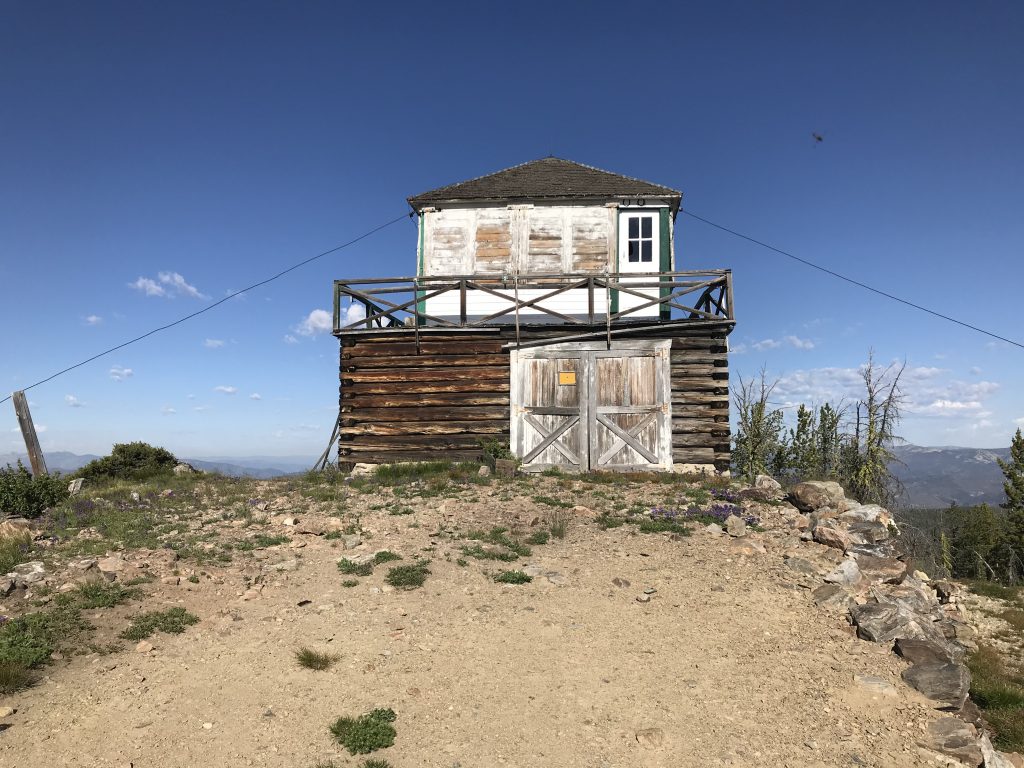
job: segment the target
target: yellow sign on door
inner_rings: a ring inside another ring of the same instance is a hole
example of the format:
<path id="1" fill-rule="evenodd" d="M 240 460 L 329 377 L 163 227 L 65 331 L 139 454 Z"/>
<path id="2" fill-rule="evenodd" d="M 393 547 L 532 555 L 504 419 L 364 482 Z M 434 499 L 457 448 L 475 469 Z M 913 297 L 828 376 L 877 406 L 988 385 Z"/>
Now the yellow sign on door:
<path id="1" fill-rule="evenodd" d="M 558 375 L 559 376 L 558 385 L 576 385 L 576 371 L 560 371 Z"/>

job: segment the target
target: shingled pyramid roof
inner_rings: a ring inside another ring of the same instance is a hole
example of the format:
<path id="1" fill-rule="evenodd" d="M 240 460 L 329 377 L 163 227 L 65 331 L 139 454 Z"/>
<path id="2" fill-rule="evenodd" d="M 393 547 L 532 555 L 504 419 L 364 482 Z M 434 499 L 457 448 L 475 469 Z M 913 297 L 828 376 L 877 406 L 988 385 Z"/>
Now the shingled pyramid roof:
<path id="1" fill-rule="evenodd" d="M 670 188 L 555 157 L 547 157 L 522 164 L 470 180 L 442 187 L 408 198 L 409 203 L 416 211 L 433 203 L 450 202 L 592 198 L 634 197 L 643 196 L 676 198 L 672 206 L 674 212 L 682 193 Z"/>

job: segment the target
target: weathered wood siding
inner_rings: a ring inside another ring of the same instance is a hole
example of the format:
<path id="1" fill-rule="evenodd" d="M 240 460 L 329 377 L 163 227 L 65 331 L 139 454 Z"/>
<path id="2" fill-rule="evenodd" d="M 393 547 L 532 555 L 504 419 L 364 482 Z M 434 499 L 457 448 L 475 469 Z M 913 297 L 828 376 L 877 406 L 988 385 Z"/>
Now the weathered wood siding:
<path id="1" fill-rule="evenodd" d="M 377 463 L 446 459 L 469 460 L 481 457 L 481 439 L 510 440 L 510 356 L 506 346 L 514 341 L 514 328 L 504 327 L 491 332 L 469 333 L 422 332 L 419 348 L 411 331 L 340 334 L 340 413 L 339 461 Z M 713 465 L 720 470 L 729 469 L 729 406 L 726 332 L 687 328 L 685 324 L 669 325 L 637 334 L 636 338 L 671 338 L 672 457 L 677 470 L 683 465 Z M 557 344 L 565 329 L 535 326 L 521 329 L 522 342 L 543 338 Z"/>
<path id="2" fill-rule="evenodd" d="M 423 257 L 422 274 L 429 276 L 480 274 L 487 275 L 507 273 L 558 274 L 566 272 L 603 272 L 606 268 L 615 272 L 616 238 L 616 211 L 614 207 L 573 205 L 513 205 L 470 208 L 429 209 L 423 212 Z"/>

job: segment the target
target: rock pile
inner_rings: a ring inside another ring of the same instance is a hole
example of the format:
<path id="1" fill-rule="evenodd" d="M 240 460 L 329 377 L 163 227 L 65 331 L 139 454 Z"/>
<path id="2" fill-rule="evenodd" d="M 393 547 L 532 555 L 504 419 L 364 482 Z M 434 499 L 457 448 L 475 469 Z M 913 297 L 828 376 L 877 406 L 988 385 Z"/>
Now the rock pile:
<path id="1" fill-rule="evenodd" d="M 960 588 L 955 584 L 931 580 L 918 570 L 908 574 L 907 564 L 898 557 L 898 530 L 887 510 L 877 505 L 864 505 L 846 497 L 843 488 L 835 482 L 804 482 L 793 487 L 787 498 L 792 506 L 784 516 L 800 544 L 792 540 L 784 556 L 788 568 L 818 583 L 812 593 L 817 606 L 845 612 L 860 639 L 888 645 L 911 665 L 901 673 L 905 682 L 951 715 L 934 723 L 921 745 L 972 766 L 1011 766 L 1010 757 L 994 751 L 988 741 L 978 709 L 968 698 L 971 676 L 964 662 L 966 651 L 974 648 L 974 632 L 962 607 Z"/>

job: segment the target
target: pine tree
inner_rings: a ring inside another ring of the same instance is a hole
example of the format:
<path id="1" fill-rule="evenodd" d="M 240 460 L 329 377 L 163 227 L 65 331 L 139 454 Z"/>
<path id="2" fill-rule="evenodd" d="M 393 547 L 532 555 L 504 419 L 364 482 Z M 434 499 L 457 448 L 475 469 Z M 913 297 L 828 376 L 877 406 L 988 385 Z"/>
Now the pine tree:
<path id="1" fill-rule="evenodd" d="M 788 463 L 790 468 L 800 480 L 815 479 L 821 479 L 821 460 L 818 441 L 818 425 L 815 412 L 800 403 L 797 411 L 795 428 L 790 430 Z"/>
<path id="2" fill-rule="evenodd" d="M 841 464 L 842 440 L 839 427 L 842 416 L 842 406 L 838 410 L 827 403 L 820 407 L 818 415 L 817 441 L 818 445 L 817 450 L 820 467 L 820 475 L 822 479 L 836 479 L 839 475 Z"/>
<path id="3" fill-rule="evenodd" d="M 1011 444 L 1010 461 L 997 460 L 1005 478 L 1004 487 L 1006 499 L 1002 506 L 1007 512 L 1007 542 L 1018 557 L 1024 557 L 1024 437 L 1018 428 Z"/>
<path id="4" fill-rule="evenodd" d="M 783 420 L 782 410 L 771 408 L 769 398 L 777 382 L 769 382 L 762 368 L 759 380 L 745 381 L 738 376 L 738 385 L 734 391 L 734 400 L 738 422 L 734 442 L 732 461 L 737 474 L 752 483 L 757 475 L 776 469 L 783 446 L 781 439 Z"/>

